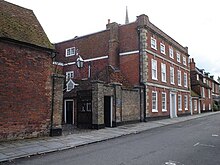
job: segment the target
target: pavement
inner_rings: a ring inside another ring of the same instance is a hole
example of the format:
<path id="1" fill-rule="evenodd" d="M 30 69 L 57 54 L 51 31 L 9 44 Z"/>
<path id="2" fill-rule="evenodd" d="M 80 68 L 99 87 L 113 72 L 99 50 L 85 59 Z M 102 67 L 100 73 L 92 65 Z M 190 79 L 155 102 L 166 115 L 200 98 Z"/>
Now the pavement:
<path id="1" fill-rule="evenodd" d="M 48 137 L 31 139 L 15 140 L 17 141 L 0 142 L 0 162 L 11 161 L 15 159 L 48 153 L 58 151 L 69 149 L 85 145 L 115 138 L 131 134 L 135 134 L 152 129 L 168 125 L 182 122 L 211 115 L 219 114 L 220 111 L 216 112 L 211 112 L 194 115 L 187 116 L 169 119 L 158 120 L 156 121 L 142 122 L 134 124 L 130 124 L 116 127 L 112 128 L 108 128 L 97 130 L 85 131 L 74 133 L 69 135 L 65 135 L 56 137 Z"/>

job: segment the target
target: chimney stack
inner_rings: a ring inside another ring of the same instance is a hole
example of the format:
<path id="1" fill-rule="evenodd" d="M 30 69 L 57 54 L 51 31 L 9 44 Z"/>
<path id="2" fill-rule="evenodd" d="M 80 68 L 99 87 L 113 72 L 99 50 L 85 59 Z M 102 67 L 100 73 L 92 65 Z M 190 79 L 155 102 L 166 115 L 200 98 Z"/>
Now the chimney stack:
<path id="1" fill-rule="evenodd" d="M 191 58 L 190 61 L 190 70 L 195 70 L 196 67 L 195 66 L 194 58 Z"/>

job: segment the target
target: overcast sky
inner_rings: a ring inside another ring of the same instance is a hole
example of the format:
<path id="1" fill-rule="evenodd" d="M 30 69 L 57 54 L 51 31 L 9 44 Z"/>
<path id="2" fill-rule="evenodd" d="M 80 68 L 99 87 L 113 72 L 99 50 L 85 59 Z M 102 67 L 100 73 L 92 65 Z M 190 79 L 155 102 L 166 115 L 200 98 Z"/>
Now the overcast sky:
<path id="1" fill-rule="evenodd" d="M 52 43 L 59 42 L 73 38 L 76 36 L 81 36 L 103 30 L 106 28 L 107 20 L 109 19 L 120 24 L 125 24 L 125 16 L 126 6 L 128 6 L 129 21 L 132 22 L 136 20 L 136 16 L 143 14 L 147 14 L 151 22 L 178 42 L 184 46 L 188 46 L 190 57 L 195 59 L 195 61 L 198 67 L 214 75 L 216 80 L 220 73 L 220 56 L 218 50 L 220 47 L 220 0 L 61 0 L 6 0 L 23 7 L 33 10 Z"/>

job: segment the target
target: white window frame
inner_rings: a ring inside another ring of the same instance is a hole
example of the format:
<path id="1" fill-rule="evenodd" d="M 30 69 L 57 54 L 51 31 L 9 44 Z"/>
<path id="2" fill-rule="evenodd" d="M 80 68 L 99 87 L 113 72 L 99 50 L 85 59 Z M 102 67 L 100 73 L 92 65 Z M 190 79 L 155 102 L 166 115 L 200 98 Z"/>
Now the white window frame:
<path id="1" fill-rule="evenodd" d="M 166 112 L 167 110 L 167 99 L 165 91 L 164 93 L 163 91 L 161 95 L 162 107 L 162 112 Z"/>
<path id="2" fill-rule="evenodd" d="M 152 79 L 154 80 L 158 80 L 157 77 L 157 61 L 154 59 L 151 60 L 152 66 L 151 64 L 152 68 L 151 72 L 152 70 Z"/>
<path id="3" fill-rule="evenodd" d="M 166 64 L 162 63 L 161 64 L 161 80 L 162 82 L 166 82 Z"/>
<path id="4" fill-rule="evenodd" d="M 174 59 L 174 52 L 172 47 L 169 47 L 169 54 L 170 58 Z"/>
<path id="5" fill-rule="evenodd" d="M 181 81 L 181 71 L 179 70 L 177 71 L 178 79 L 178 86 L 182 86 Z"/>
<path id="6" fill-rule="evenodd" d="M 186 87 L 188 87 L 188 84 L 187 81 L 188 83 L 187 78 L 187 73 L 184 73 L 184 87 L 188 88 Z"/>
<path id="7" fill-rule="evenodd" d="M 178 95 L 178 111 L 182 111 L 182 95 Z"/>
<path id="8" fill-rule="evenodd" d="M 155 49 L 156 51 L 157 49 L 157 40 L 155 38 L 151 37 L 151 48 Z"/>
<path id="9" fill-rule="evenodd" d="M 166 54 L 165 51 L 165 45 L 162 43 L 160 43 L 160 52 L 165 55 Z"/>
<path id="10" fill-rule="evenodd" d="M 66 74 L 66 81 L 68 81 L 70 79 L 74 78 L 74 71 L 67 71 Z"/>
<path id="11" fill-rule="evenodd" d="M 183 63 L 186 67 L 187 64 L 186 61 L 186 57 L 183 56 Z"/>
<path id="12" fill-rule="evenodd" d="M 181 54 L 178 52 L 176 52 L 177 60 L 177 62 L 181 63 Z"/>
<path id="13" fill-rule="evenodd" d="M 157 91 L 152 91 L 152 107 L 152 112 L 158 112 L 158 100 Z M 154 96 L 153 95 L 155 94 L 155 96 Z M 155 101 L 154 98 L 154 97 L 155 97 Z M 155 104 L 155 105 L 154 106 L 154 104 Z M 155 108 L 154 109 L 154 107 L 155 107 Z"/>
<path id="14" fill-rule="evenodd" d="M 174 74 L 174 68 L 172 67 L 170 67 L 170 82 L 171 84 L 175 84 L 175 80 L 174 76 L 175 72 Z"/>
<path id="15" fill-rule="evenodd" d="M 186 95 L 184 95 L 184 109 L 187 110 L 188 110 L 188 96 Z"/>
<path id="16" fill-rule="evenodd" d="M 65 53 L 66 57 L 72 56 L 76 54 L 76 52 L 75 47 L 69 47 L 71 48 L 67 48 Z"/>

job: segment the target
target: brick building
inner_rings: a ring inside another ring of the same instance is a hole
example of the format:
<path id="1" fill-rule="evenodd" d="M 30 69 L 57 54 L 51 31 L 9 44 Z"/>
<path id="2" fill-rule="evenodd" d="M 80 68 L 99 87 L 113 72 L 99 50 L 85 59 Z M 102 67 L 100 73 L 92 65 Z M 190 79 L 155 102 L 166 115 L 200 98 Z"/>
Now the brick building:
<path id="1" fill-rule="evenodd" d="M 204 69 L 198 69 L 200 68 L 196 67 L 196 64 L 193 58 L 191 59 L 190 60 L 190 74 L 191 84 L 191 88 L 194 94 L 198 95 L 198 99 L 193 101 L 193 110 L 198 110 L 199 113 L 213 110 L 214 107 L 213 107 L 215 103 L 215 107 L 217 111 L 218 110 L 219 102 L 218 97 L 219 99 L 219 83 L 214 80 L 214 77 L 209 75 L 210 73 L 204 71 Z"/>
<path id="2" fill-rule="evenodd" d="M 55 64 L 62 66 L 67 82 L 67 89 L 64 94 L 64 122 L 66 122 L 66 117 L 68 106 L 71 110 L 70 116 L 72 116 L 73 107 L 77 112 L 77 105 L 73 106 L 74 97 L 77 99 L 77 95 L 73 96 L 74 91 L 70 90 L 68 86 L 78 88 L 82 85 L 76 83 L 78 80 L 87 80 L 91 82 L 93 80 L 101 80 L 110 84 L 115 82 L 119 83 L 123 86 L 138 87 L 139 93 L 139 109 L 133 109 L 140 116 L 131 120 L 148 120 L 181 116 L 190 114 L 189 104 L 190 98 L 190 71 L 188 63 L 188 48 L 182 46 L 177 42 L 149 21 L 148 15 L 140 15 L 135 22 L 120 25 L 117 23 L 109 21 L 106 26 L 106 30 L 83 36 L 74 38 L 66 41 L 55 44 L 56 50 L 58 53 Z M 79 54 L 84 60 L 84 67 L 80 69 L 75 65 L 75 61 L 79 58 Z M 113 109 L 116 109 L 117 105 L 123 104 L 122 100 L 117 100 L 116 95 L 110 95 L 113 99 Z M 116 111 L 116 115 L 112 114 L 112 121 L 119 113 L 122 119 L 124 114 Z M 110 73 L 121 75 L 112 77 L 121 77 L 118 79 L 112 79 Z M 96 107 L 91 104 L 91 111 L 95 111 Z M 127 108 L 128 116 L 132 109 Z M 101 75 L 108 75 L 104 80 Z M 103 118 L 103 116 L 98 116 L 98 118 Z M 97 96 L 98 101 L 101 98 Z M 98 115 L 92 113 L 93 116 Z M 117 119 L 113 121 L 117 123 Z M 78 116 L 75 111 L 75 116 Z M 103 98 L 101 100 L 103 105 Z M 129 101 L 127 106 L 129 108 Z M 71 120 L 71 124 L 74 122 Z M 123 122 L 121 119 L 119 122 Z"/>
<path id="3" fill-rule="evenodd" d="M 48 39 L 43 29 L 34 14 L 32 10 L 27 9 L 7 2 L 3 0 L 0 0 L 0 77 L 0 141 L 4 140 L 35 137 L 47 135 L 49 134 L 51 123 L 51 111 L 52 89 L 52 81 L 51 77 L 52 73 L 52 55 L 54 51 L 54 47 Z"/>

